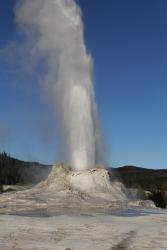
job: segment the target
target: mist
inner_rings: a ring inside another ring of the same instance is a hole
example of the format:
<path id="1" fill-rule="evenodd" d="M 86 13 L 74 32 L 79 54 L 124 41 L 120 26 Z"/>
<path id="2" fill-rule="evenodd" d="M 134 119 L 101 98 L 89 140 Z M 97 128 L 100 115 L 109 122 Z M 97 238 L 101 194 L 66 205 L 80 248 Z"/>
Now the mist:
<path id="1" fill-rule="evenodd" d="M 92 168 L 98 163 L 101 153 L 101 135 L 99 127 L 93 82 L 92 78 L 93 65 L 91 56 L 88 52 L 85 45 L 81 10 L 74 0 L 40 0 L 36 1 L 32 0 L 22 0 L 17 3 L 15 10 L 16 21 L 18 26 L 24 33 L 24 43 L 29 45 L 29 55 L 33 58 L 32 62 L 38 62 L 41 73 L 40 82 L 45 90 L 46 96 L 49 96 L 49 101 L 54 111 L 61 128 L 62 133 L 61 138 L 63 143 L 64 161 L 76 170 Z"/>

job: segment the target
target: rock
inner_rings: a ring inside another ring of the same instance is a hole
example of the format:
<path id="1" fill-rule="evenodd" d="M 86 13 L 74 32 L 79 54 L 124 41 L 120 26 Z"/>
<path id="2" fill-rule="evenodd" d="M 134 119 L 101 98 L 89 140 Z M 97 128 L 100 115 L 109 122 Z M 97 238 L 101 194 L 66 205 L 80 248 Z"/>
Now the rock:
<path id="1" fill-rule="evenodd" d="M 110 213 L 112 210 L 130 207 L 153 207 L 152 201 L 130 200 L 131 195 L 121 182 L 114 179 L 111 182 L 111 177 L 108 171 L 103 167 L 98 167 L 93 169 L 78 171 L 74 171 L 69 167 L 62 164 L 58 164 L 53 166 L 51 171 L 46 180 L 27 190 L 14 192 L 5 193 L 0 195 L 0 212 L 3 213 L 13 214 L 22 213 L 38 213 L 46 215 L 65 214 L 92 213 L 90 212 Z"/>
<path id="2" fill-rule="evenodd" d="M 111 182 L 109 174 L 107 170 L 103 167 L 94 168 L 89 170 L 75 171 L 71 170 L 70 168 L 63 165 L 54 165 L 46 181 L 43 182 L 38 185 L 38 188 L 52 191 L 54 190 L 54 192 L 69 190 L 72 192 L 82 192 L 86 196 L 99 198 L 105 199 L 111 201 L 128 201 L 126 190 L 124 186 L 121 182 L 115 181 Z"/>

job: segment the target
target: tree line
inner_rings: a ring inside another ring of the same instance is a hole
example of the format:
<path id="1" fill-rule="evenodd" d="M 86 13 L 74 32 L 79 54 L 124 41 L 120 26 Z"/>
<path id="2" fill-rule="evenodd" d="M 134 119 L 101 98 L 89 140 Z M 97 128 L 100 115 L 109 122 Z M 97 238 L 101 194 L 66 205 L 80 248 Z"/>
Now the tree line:
<path id="1" fill-rule="evenodd" d="M 18 183 L 19 183 L 23 184 L 23 180 L 21 176 L 21 172 L 24 164 L 25 163 L 17 159 L 10 157 L 6 152 L 2 152 L 1 154 L 0 152 L 0 185 L 14 185 Z"/>

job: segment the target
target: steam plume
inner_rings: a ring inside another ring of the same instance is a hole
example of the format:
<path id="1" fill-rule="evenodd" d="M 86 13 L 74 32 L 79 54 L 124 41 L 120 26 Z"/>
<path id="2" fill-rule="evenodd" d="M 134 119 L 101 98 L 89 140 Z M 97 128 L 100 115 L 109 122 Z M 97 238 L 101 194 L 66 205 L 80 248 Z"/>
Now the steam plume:
<path id="1" fill-rule="evenodd" d="M 64 139 L 64 148 L 66 160 L 74 169 L 79 170 L 94 167 L 97 161 L 97 157 L 100 143 L 100 135 L 98 127 L 96 107 L 94 91 L 92 80 L 92 62 L 91 57 L 88 53 L 84 42 L 83 31 L 83 26 L 80 9 L 74 0 L 22 0 L 17 4 L 16 11 L 16 19 L 19 25 L 25 30 L 27 38 L 32 42 L 31 52 L 34 56 L 39 55 L 46 59 L 47 71 L 42 82 L 46 86 L 49 93 L 58 118 L 61 122 Z"/>

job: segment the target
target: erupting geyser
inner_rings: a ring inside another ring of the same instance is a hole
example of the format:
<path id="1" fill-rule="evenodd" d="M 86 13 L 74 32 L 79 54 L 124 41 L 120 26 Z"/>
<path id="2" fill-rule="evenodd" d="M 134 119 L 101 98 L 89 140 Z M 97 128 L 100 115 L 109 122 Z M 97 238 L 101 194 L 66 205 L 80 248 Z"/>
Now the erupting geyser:
<path id="1" fill-rule="evenodd" d="M 66 159 L 67 163 L 71 165 L 76 170 L 81 170 L 94 167 L 97 162 L 97 158 L 100 139 L 100 135 L 97 120 L 97 115 L 94 91 L 92 79 L 92 62 L 91 57 L 88 53 L 84 42 L 83 27 L 80 9 L 74 0 L 21 0 L 17 6 L 16 11 L 17 22 L 23 27 L 31 44 L 32 54 L 45 56 L 47 63 L 47 72 L 43 81 L 51 95 L 52 101 L 62 123 L 64 134 L 64 143 Z"/>

